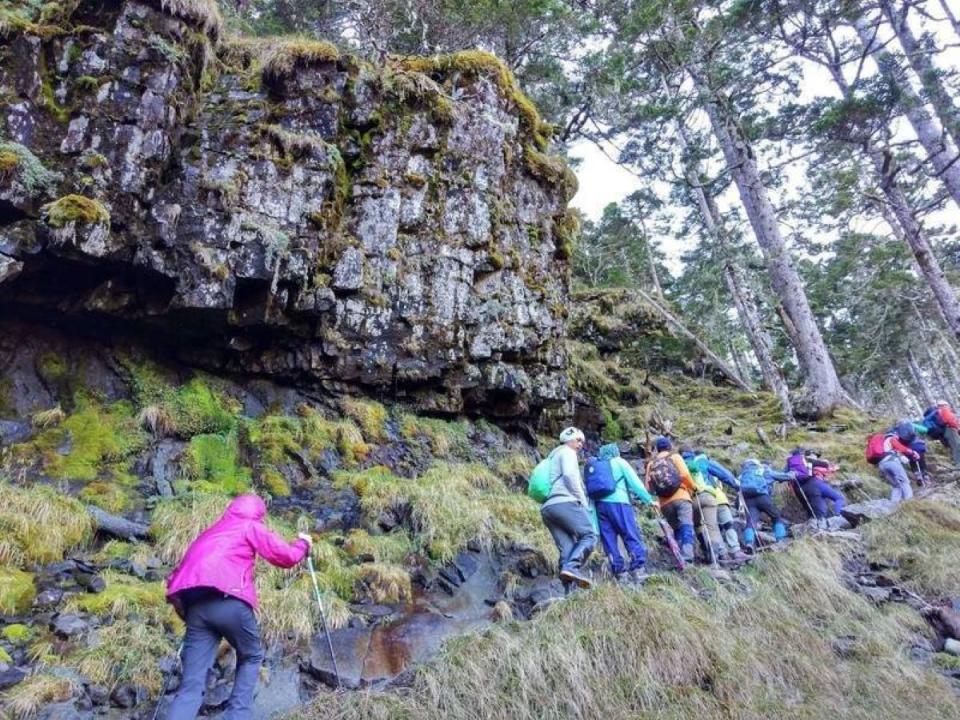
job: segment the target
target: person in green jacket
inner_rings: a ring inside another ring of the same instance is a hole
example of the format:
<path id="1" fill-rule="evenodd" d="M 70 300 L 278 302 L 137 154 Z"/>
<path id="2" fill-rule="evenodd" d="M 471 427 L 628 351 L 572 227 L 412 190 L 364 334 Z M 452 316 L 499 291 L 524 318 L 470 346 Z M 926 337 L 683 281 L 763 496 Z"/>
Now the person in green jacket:
<path id="1" fill-rule="evenodd" d="M 631 496 L 646 505 L 654 505 L 654 498 L 646 489 L 633 468 L 625 459 L 621 458 L 618 446 L 612 443 L 599 447 L 598 460 L 609 462 L 616 485 L 614 492 L 594 502 L 601 540 L 604 550 L 610 561 L 612 572 L 617 579 L 628 579 L 639 583 L 647 577 L 644 567 L 646 559 L 646 549 L 632 508 Z M 618 546 L 621 538 L 630 556 L 630 565 L 626 564 Z"/>

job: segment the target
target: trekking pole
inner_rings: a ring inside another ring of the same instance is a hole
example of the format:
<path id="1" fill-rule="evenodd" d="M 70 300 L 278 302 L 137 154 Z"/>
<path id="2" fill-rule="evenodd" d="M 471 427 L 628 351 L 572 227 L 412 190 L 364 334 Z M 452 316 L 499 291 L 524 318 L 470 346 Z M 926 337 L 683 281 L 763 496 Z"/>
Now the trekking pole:
<path id="1" fill-rule="evenodd" d="M 152 720 L 157 720 L 160 708 L 167 691 L 167 687 L 169 683 L 170 676 L 175 672 L 177 667 L 182 661 L 182 655 L 184 642 L 182 639 L 178 648 L 175 663 L 171 671 L 170 675 L 165 675 L 164 678 L 161 690 L 152 718 Z"/>
<path id="2" fill-rule="evenodd" d="M 738 499 L 741 510 L 744 513 L 747 523 L 754 532 L 754 536 L 758 547 L 761 551 L 765 549 L 765 544 L 761 538 L 759 529 L 753 521 L 751 513 L 742 496 L 738 494 Z"/>
<path id="3" fill-rule="evenodd" d="M 702 505 L 699 498 L 699 493 L 695 493 L 695 497 L 696 499 L 701 521 L 700 525 L 702 537 L 707 548 L 707 552 L 712 566 L 716 567 L 718 564 L 710 541 L 709 534 L 704 521 L 704 515 L 702 509 Z"/>
<path id="4" fill-rule="evenodd" d="M 307 563 L 319 609 L 322 625 L 332 662 L 334 673 L 336 677 L 336 689 L 340 689 L 340 678 L 332 642 L 325 618 L 320 590 L 318 585 L 311 555 L 308 551 L 307 559 Z"/>
<path id="5" fill-rule="evenodd" d="M 801 483 L 797 482 L 796 484 L 796 488 L 810 513 L 811 517 L 815 522 L 817 527 L 817 533 L 821 528 L 820 523 L 820 519 L 816 517 L 813 508 L 801 486 Z"/>
<path id="6" fill-rule="evenodd" d="M 673 535 L 672 529 L 667 521 L 664 517 L 658 505 L 653 505 L 657 518 L 658 525 L 669 550 L 673 555 L 680 571 L 684 571 L 686 565 L 681 551 Z"/>

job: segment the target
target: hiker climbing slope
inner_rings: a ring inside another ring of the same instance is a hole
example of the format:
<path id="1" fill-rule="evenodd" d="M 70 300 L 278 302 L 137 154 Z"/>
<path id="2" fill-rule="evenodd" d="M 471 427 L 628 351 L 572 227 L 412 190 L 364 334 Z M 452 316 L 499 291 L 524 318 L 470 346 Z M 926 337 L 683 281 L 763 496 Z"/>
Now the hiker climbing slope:
<path id="1" fill-rule="evenodd" d="M 952 410 L 947 402 L 943 400 L 939 400 L 932 406 L 926 409 L 922 422 L 927 428 L 927 434 L 929 438 L 938 440 L 949 449 L 954 464 L 960 466 L 960 436 L 958 432 L 960 428 L 960 421 Z"/>
<path id="2" fill-rule="evenodd" d="M 585 440 L 583 433 L 578 428 L 568 427 L 559 436 L 560 444 L 549 454 L 549 493 L 541 507 L 541 516 L 553 538 L 559 552 L 560 577 L 567 589 L 572 582 L 586 588 L 591 585 L 582 568 L 596 544 L 597 537 L 588 510 L 588 502 L 581 476 L 577 454 L 583 447 Z"/>
<path id="3" fill-rule="evenodd" d="M 895 503 L 912 498 L 913 493 L 909 478 L 904 467 L 904 462 L 910 460 L 919 461 L 919 455 L 903 441 L 910 440 L 912 429 L 908 432 L 909 421 L 900 421 L 896 427 L 903 431 L 907 438 L 900 437 L 897 430 L 884 433 L 876 433 L 868 438 L 865 455 L 868 462 L 877 466 L 882 478 L 892 487 L 890 500 Z"/>
<path id="4" fill-rule="evenodd" d="M 226 716 L 232 720 L 244 720 L 252 717 L 253 696 L 263 658 L 259 628 L 255 612 L 258 602 L 254 576 L 256 560 L 258 556 L 279 567 L 293 567 L 307 556 L 312 544 L 310 535 L 302 534 L 291 544 L 268 530 L 263 521 L 267 511 L 264 501 L 256 495 L 241 495 L 230 502 L 223 515 L 192 542 L 180 563 L 168 577 L 166 597 L 187 624 L 182 651 L 182 681 L 167 715 L 168 720 L 194 720 L 201 705 L 206 688 L 207 672 L 212 667 L 221 639 L 225 638 L 236 651 L 237 663 L 234 685 L 226 707 Z"/>
<path id="5" fill-rule="evenodd" d="M 684 461 L 678 453 L 672 451 L 672 444 L 667 437 L 659 437 L 655 442 L 656 453 L 646 465 L 646 481 L 648 489 L 659 499 L 662 513 L 676 535 L 684 561 L 692 563 L 694 556 L 693 495 L 696 491 L 696 487 Z"/>
<path id="6" fill-rule="evenodd" d="M 728 548 L 720 528 L 720 506 L 724 505 L 724 520 L 732 525 L 732 516 L 729 506 L 729 501 L 721 488 L 710 480 L 709 461 L 704 453 L 696 453 L 687 445 L 681 449 L 681 455 L 685 462 L 697 490 L 694 500 L 694 524 L 699 530 L 702 545 L 708 561 L 735 562 L 746 560 L 746 556 L 736 556 Z M 738 542 L 736 552 L 740 551 Z"/>
<path id="7" fill-rule="evenodd" d="M 844 505 L 844 497 L 820 477 L 815 474 L 803 448 L 796 446 L 788 457 L 785 464 L 784 471 L 794 473 L 795 479 L 793 486 L 795 493 L 803 506 L 818 523 L 825 520 L 830 514 L 826 501 L 828 499 L 833 500 L 834 510 L 832 514 L 838 514 Z"/>
<path id="8" fill-rule="evenodd" d="M 631 502 L 632 497 L 647 505 L 654 505 L 654 499 L 642 484 L 636 473 L 627 461 L 621 458 L 618 446 L 612 443 L 599 447 L 597 458 L 589 460 L 584 468 L 585 484 L 588 494 L 594 502 L 601 540 L 605 553 L 610 561 L 611 570 L 615 578 L 621 579 L 626 572 L 628 579 L 638 582 L 645 578 L 646 549 L 636 520 Z M 626 566 L 618 544 L 621 538 L 630 556 L 630 565 Z"/>
<path id="9" fill-rule="evenodd" d="M 747 507 L 747 526 L 744 532 L 744 540 L 746 545 L 752 549 L 757 539 L 757 534 L 761 513 L 767 515 L 772 523 L 775 540 L 779 542 L 787 536 L 781 513 L 769 492 L 774 482 L 793 481 L 795 476 L 792 472 L 778 472 L 756 459 L 750 458 L 742 463 L 739 479 L 742 496 Z"/>
<path id="10" fill-rule="evenodd" d="M 729 499 L 722 485 L 727 485 L 735 494 L 739 493 L 740 487 L 735 475 L 723 465 L 710 458 L 701 451 L 697 451 L 706 462 L 707 471 L 706 480 L 714 489 L 718 504 L 718 524 L 728 551 L 728 557 L 737 562 L 747 559 L 742 551 L 734 521 L 734 513 Z"/>

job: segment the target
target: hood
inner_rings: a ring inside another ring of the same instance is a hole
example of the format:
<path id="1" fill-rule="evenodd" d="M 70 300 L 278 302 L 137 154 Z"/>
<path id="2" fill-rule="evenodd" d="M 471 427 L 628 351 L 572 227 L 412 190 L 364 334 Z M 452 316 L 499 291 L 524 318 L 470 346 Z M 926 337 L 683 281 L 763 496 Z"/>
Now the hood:
<path id="1" fill-rule="evenodd" d="M 897 423 L 895 427 L 895 432 L 900 439 L 906 442 L 912 441 L 915 437 L 916 433 L 912 423 L 906 419 Z"/>
<path id="2" fill-rule="evenodd" d="M 609 460 L 620 456 L 619 447 L 614 443 L 602 445 L 598 450 L 598 457 L 602 460 Z"/>
<path id="3" fill-rule="evenodd" d="M 756 459 L 748 459 L 743 462 L 741 468 L 741 472 L 744 472 L 757 469 L 761 467 L 761 463 Z"/>
<path id="4" fill-rule="evenodd" d="M 228 517 L 255 520 L 261 520 L 266 514 L 266 506 L 263 500 L 259 496 L 252 494 L 245 494 L 237 497 L 230 502 L 224 513 L 224 517 Z"/>

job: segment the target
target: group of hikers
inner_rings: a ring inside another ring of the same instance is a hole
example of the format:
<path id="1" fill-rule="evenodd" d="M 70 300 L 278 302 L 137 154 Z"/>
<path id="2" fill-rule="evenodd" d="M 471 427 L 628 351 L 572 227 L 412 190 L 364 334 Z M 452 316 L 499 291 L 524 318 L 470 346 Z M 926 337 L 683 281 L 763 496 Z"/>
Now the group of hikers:
<path id="1" fill-rule="evenodd" d="M 753 457 L 743 461 L 738 476 L 700 450 L 685 445 L 676 450 L 668 437 L 658 437 L 644 467 L 643 480 L 613 442 L 599 447 L 596 456 L 588 457 L 581 473 L 579 455 L 585 444 L 584 432 L 571 426 L 560 433 L 558 446 L 535 467 L 528 484 L 528 494 L 541 504 L 541 516 L 558 547 L 560 578 L 566 590 L 592 585 L 584 567 L 599 537 L 615 578 L 639 582 L 645 578 L 646 549 L 632 506 L 634 500 L 656 509 L 666 538 L 681 566 L 693 561 L 697 537 L 705 562 L 734 566 L 747 560 L 761 540 L 758 526 L 762 515 L 769 519 L 775 543 L 786 537 L 786 524 L 770 490 L 776 482 L 789 483 L 809 515 L 821 524 L 845 506 L 845 496 L 828 481 L 838 468 L 813 451 L 794 448 L 781 471 Z M 208 673 L 225 638 L 238 655 L 235 679 L 225 716 L 234 720 L 249 719 L 263 653 L 256 614 L 257 596 L 253 573 L 258 556 L 279 567 L 292 567 L 308 557 L 313 538 L 305 532 L 289 543 L 265 527 L 265 501 L 252 494 L 233 499 L 221 517 L 194 540 L 167 581 L 167 597 L 187 626 L 181 649 L 182 680 L 166 716 L 170 720 L 193 720 L 202 704 Z M 900 421 L 892 429 L 869 436 L 865 455 L 892 487 L 891 501 L 912 498 L 912 489 L 904 465 L 911 467 L 920 485 L 929 482 L 924 437 L 941 441 L 960 466 L 960 423 L 946 402 L 937 402 L 919 422 Z M 744 510 L 746 524 L 741 539 L 734 520 Z M 621 541 L 630 557 L 628 564 L 620 550 Z"/>
<path id="2" fill-rule="evenodd" d="M 700 450 L 684 445 L 675 450 L 670 437 L 657 437 L 652 453 L 645 460 L 642 480 L 631 464 L 621 457 L 618 444 L 600 445 L 595 456 L 587 457 L 582 473 L 578 457 L 586 442 L 583 431 L 569 426 L 559 436 L 560 445 L 536 466 L 528 481 L 528 494 L 541 504 L 541 516 L 559 551 L 560 579 L 568 591 L 573 585 L 588 587 L 592 584 L 584 567 L 599 538 L 614 578 L 638 583 L 645 578 L 646 548 L 633 511 L 633 501 L 655 508 L 661 521 L 670 527 L 664 534 L 680 565 L 693 562 L 697 543 L 704 562 L 733 567 L 747 561 L 760 540 L 759 523 L 764 515 L 771 525 L 774 543 L 785 539 L 787 531 L 783 516 L 771 493 L 774 483 L 788 483 L 803 509 L 820 528 L 828 525 L 829 518 L 841 514 L 847 499 L 828 479 L 839 469 L 814 450 L 795 447 L 780 471 L 753 457 L 743 461 L 738 476 Z M 902 420 L 889 430 L 869 436 L 865 456 L 891 487 L 890 501 L 910 500 L 914 493 L 905 466 L 912 468 L 919 486 L 929 483 L 924 437 L 941 441 L 960 466 L 960 423 L 947 402 L 941 401 L 927 409 L 921 421 Z M 742 510 L 745 520 L 742 539 L 734 522 Z M 621 542 L 629 555 L 629 564 L 622 555 Z"/>

